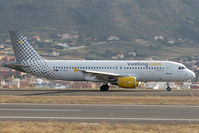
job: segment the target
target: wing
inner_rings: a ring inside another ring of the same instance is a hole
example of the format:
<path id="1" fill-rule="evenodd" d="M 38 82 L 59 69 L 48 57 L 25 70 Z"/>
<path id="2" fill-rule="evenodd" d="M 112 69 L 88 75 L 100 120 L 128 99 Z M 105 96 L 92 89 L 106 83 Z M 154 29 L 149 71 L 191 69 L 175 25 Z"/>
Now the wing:
<path id="1" fill-rule="evenodd" d="M 75 68 L 74 67 L 74 72 L 78 72 L 77 71 L 81 72 L 85 74 L 89 74 L 87 75 L 95 77 L 97 79 L 99 80 L 97 81 L 105 81 L 110 82 L 118 78 L 118 77 L 122 77 L 120 76 L 122 75 L 114 73 L 102 72 L 97 71 L 85 70 L 79 70 Z"/>

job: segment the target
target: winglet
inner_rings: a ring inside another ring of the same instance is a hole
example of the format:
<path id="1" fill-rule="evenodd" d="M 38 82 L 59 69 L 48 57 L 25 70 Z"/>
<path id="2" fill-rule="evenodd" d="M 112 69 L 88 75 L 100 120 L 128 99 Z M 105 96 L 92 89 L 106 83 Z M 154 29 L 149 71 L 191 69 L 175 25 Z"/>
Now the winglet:
<path id="1" fill-rule="evenodd" d="M 73 67 L 74 71 L 75 72 L 80 71 L 78 69 L 74 68 Z"/>

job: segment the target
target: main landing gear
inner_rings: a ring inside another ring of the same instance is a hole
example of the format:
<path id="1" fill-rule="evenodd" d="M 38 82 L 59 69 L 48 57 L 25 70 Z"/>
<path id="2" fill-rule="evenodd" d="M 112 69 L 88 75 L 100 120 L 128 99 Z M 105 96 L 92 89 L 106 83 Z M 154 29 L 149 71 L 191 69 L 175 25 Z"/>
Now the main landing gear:
<path id="1" fill-rule="evenodd" d="M 100 91 L 108 91 L 109 90 L 109 86 L 106 84 L 104 86 L 103 84 L 100 88 Z"/>
<path id="2" fill-rule="evenodd" d="M 169 83 L 167 83 L 167 91 L 171 91 L 171 88 Z"/>

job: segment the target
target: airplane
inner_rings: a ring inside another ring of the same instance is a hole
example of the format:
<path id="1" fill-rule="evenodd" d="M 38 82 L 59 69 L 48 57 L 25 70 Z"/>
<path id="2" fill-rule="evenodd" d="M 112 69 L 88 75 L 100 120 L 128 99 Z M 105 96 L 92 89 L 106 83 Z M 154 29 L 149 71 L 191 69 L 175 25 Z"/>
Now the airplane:
<path id="1" fill-rule="evenodd" d="M 185 65 L 176 62 L 170 61 L 152 61 L 138 60 L 134 61 L 130 60 L 123 61 L 119 60 L 47 60 L 41 57 L 34 49 L 30 44 L 23 36 L 20 32 L 16 31 L 9 31 L 12 45 L 16 59 L 16 62 L 12 63 L 6 64 L 4 66 L 18 71 L 28 73 L 38 77 L 40 77 L 52 80 L 77 81 L 82 81 L 101 82 L 102 84 L 99 91 L 105 91 L 109 90 L 109 84 L 116 85 L 123 88 L 136 88 L 139 84 L 139 82 L 167 82 L 167 91 L 171 91 L 171 86 L 170 88 L 169 82 L 178 81 L 186 81 L 195 78 L 195 73 L 187 68 Z"/>

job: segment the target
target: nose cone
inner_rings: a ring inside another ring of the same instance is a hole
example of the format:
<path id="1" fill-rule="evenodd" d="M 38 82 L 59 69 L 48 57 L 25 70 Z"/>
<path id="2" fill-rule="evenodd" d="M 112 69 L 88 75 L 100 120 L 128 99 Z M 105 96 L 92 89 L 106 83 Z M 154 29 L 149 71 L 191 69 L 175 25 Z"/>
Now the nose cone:
<path id="1" fill-rule="evenodd" d="M 189 76 L 192 80 L 193 79 L 195 78 L 195 73 L 192 71 L 190 71 Z"/>

